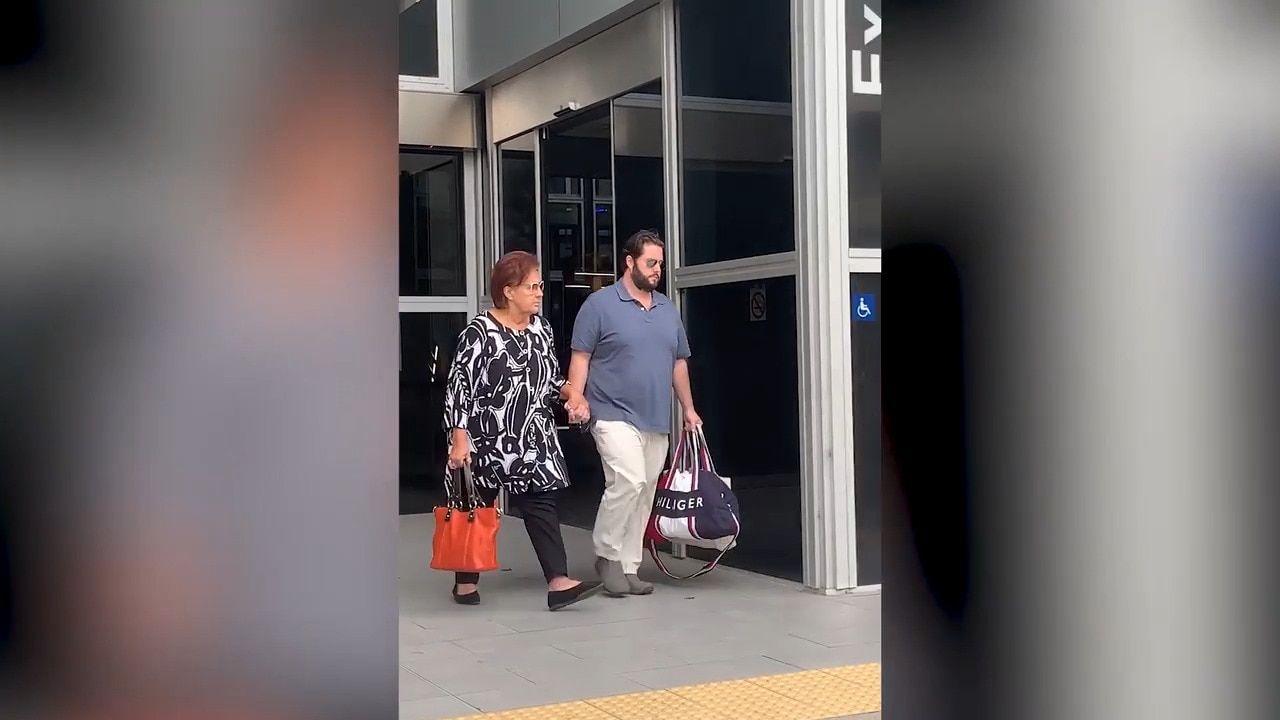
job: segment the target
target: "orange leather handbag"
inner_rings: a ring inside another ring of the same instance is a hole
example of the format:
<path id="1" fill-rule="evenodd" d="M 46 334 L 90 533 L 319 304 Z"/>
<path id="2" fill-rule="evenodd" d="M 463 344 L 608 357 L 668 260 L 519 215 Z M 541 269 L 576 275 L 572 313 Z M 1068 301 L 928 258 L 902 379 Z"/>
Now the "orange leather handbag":
<path id="1" fill-rule="evenodd" d="M 494 507 L 481 507 L 470 468 L 464 466 L 461 472 L 463 482 L 459 484 L 455 473 L 449 474 L 447 505 L 434 508 L 435 527 L 433 539 L 433 552 L 430 567 L 437 570 L 468 573 L 481 573 L 500 569 L 497 556 L 497 539 L 502 511 L 496 501 Z M 463 493 L 455 492 L 455 488 L 461 489 Z"/>

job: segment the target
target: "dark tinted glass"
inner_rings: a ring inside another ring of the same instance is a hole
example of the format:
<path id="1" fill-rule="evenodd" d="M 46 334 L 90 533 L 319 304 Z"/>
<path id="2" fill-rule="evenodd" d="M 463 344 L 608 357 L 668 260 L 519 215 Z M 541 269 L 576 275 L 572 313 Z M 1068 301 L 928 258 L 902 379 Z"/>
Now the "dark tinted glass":
<path id="1" fill-rule="evenodd" d="M 420 0 L 400 13 L 399 26 L 399 40 L 400 52 L 399 71 L 401 75 L 420 77 L 440 77 L 439 47 L 438 0 Z"/>
<path id="2" fill-rule="evenodd" d="M 684 0 L 678 2 L 679 66 L 682 82 L 680 107 L 684 217 L 683 264 L 691 265 L 795 250 L 791 113 L 790 0 Z"/>
<path id="3" fill-rule="evenodd" d="M 458 156 L 426 153 L 402 152 L 400 156 L 400 262 L 400 296 L 447 296 L 460 297 L 466 295 L 465 244 L 463 217 L 461 160 Z"/>
<path id="4" fill-rule="evenodd" d="M 400 313 L 400 513 L 405 514 L 428 513 L 442 497 L 447 448 L 443 425 L 443 403 L 447 377 L 458 336 L 469 319 L 465 314 Z"/>
<path id="5" fill-rule="evenodd" d="M 849 54 L 848 147 L 850 232 L 849 248 L 878 248 L 882 247 L 880 216 L 881 188 L 881 114 L 880 75 L 881 35 L 875 32 L 880 19 L 880 0 L 870 0 L 864 3 L 850 4 L 846 22 L 846 32 Z"/>
<path id="6" fill-rule="evenodd" d="M 686 324 L 692 350 L 690 365 L 692 389 L 718 472 L 729 477 L 740 502 L 743 531 L 738 547 L 727 555 L 726 564 L 795 581 L 802 580 L 802 557 L 796 296 L 795 277 L 786 277 L 694 288 L 684 291 Z"/>
<path id="7" fill-rule="evenodd" d="M 854 463 L 855 511 L 857 532 L 856 551 L 859 586 L 881 583 L 881 503 L 883 443 L 882 439 L 881 388 L 881 276 L 877 274 L 851 274 L 852 304 L 851 324 L 854 421 Z"/>
<path id="8" fill-rule="evenodd" d="M 517 250 L 537 254 L 536 179 L 536 168 L 532 136 L 525 136 L 499 146 L 500 162 L 501 241 L 503 254 Z"/>

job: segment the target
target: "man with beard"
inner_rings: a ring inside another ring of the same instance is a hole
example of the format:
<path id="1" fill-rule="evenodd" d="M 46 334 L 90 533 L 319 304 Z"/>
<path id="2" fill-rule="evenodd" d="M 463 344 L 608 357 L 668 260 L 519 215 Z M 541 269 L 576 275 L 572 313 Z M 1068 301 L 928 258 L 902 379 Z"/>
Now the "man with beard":
<path id="1" fill-rule="evenodd" d="M 571 342 L 572 353 L 568 382 L 583 389 L 592 421 L 591 430 L 604 466 L 605 488 L 593 530 L 596 565 L 608 596 L 649 595 L 654 587 L 638 579 L 645 529 L 655 494 L 657 481 L 666 459 L 671 428 L 671 402 L 672 388 L 682 407 L 685 427 L 698 427 L 702 422 L 692 404 L 687 359 L 691 353 L 680 315 L 669 299 L 657 290 L 664 263 L 664 244 L 655 231 L 640 231 L 625 242 L 625 271 L 619 281 L 590 295 L 577 315 Z"/>

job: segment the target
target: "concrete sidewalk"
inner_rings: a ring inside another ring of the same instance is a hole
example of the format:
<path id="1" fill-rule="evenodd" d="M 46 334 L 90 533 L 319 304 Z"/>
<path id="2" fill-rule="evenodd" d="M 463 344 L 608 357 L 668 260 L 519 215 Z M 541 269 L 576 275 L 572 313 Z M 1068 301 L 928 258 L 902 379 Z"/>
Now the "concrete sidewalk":
<path id="1" fill-rule="evenodd" d="M 880 599 L 879 595 L 822 597 L 802 591 L 798 585 L 724 567 L 693 581 L 674 583 L 647 564 L 640 575 L 658 585 L 654 595 L 617 599 L 599 596 L 557 613 L 545 609 L 545 584 L 520 520 L 505 517 L 499 551 L 506 570 L 485 575 L 481 582 L 482 606 L 460 607 L 451 600 L 452 575 L 429 570 L 432 518 L 428 514 L 401 517 L 400 564 L 400 720 L 429 720 L 705 683 L 880 662 Z M 563 528 L 572 571 L 579 578 L 594 579 L 590 534 L 569 526 Z M 690 561 L 673 561 L 673 572 L 698 567 Z"/>

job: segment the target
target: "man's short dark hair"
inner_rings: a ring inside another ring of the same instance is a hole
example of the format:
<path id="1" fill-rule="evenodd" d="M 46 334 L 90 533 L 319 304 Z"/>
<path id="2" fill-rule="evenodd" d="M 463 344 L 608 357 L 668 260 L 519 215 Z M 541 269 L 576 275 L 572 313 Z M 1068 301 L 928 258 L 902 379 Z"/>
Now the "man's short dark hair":
<path id="1" fill-rule="evenodd" d="M 656 230 L 640 230 L 628 238 L 624 245 L 623 249 L 624 255 L 637 260 L 643 254 L 645 246 L 650 245 L 654 245 L 661 248 L 665 248 L 665 244 Z"/>

